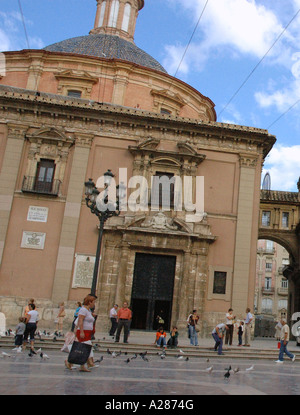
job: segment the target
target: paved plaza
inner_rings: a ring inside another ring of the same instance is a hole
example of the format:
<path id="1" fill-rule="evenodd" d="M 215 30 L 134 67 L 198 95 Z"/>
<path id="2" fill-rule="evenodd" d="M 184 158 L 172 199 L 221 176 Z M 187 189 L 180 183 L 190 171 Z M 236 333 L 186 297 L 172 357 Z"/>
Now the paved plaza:
<path id="1" fill-rule="evenodd" d="M 147 345 L 141 342 L 137 351 L 137 358 L 131 359 L 135 354 L 131 351 L 123 351 L 121 355 L 115 358 L 108 354 L 106 345 L 102 343 L 99 351 L 95 353 L 95 361 L 104 356 L 98 367 L 92 369 L 91 373 L 80 373 L 78 367 L 71 371 L 67 370 L 63 364 L 68 355 L 58 350 L 46 350 L 49 359 L 42 360 L 39 355 L 28 357 L 28 351 L 21 353 L 14 352 L 11 348 L 3 346 L 0 349 L 0 395 L 109 395 L 105 400 L 111 402 L 112 398 L 133 395 L 138 397 L 147 396 L 165 396 L 174 397 L 182 395 L 188 396 L 211 395 L 300 395 L 300 362 L 296 360 L 293 364 L 288 358 L 281 364 L 276 364 L 274 359 L 245 359 L 230 357 L 225 355 L 219 357 L 214 355 L 208 359 L 199 352 L 199 356 L 195 357 L 188 350 L 181 354 L 182 359 L 177 359 L 177 353 L 172 355 L 167 354 L 163 360 L 157 353 L 148 354 L 148 362 L 142 359 L 138 354 L 147 350 Z M 264 349 L 275 348 L 275 341 L 262 340 L 253 342 L 253 347 Z M 212 346 L 212 340 L 199 340 L 202 345 Z M 230 365 L 232 369 L 228 379 L 224 378 L 225 371 Z M 298 352 L 295 342 L 291 342 L 289 350 Z M 124 345 L 119 342 L 118 347 L 121 351 Z M 9 352 L 10 358 L 4 355 Z M 206 369 L 213 367 L 211 372 Z M 253 366 L 253 371 L 247 369 Z"/>

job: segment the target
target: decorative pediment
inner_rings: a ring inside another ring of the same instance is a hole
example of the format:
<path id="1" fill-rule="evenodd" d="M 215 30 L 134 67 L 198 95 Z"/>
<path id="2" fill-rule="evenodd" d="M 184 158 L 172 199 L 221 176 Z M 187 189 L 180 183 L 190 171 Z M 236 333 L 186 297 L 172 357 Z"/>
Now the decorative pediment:
<path id="1" fill-rule="evenodd" d="M 64 70 L 58 72 L 54 74 L 57 80 L 74 80 L 78 81 L 78 80 L 94 84 L 98 82 L 98 78 L 92 75 L 85 71 L 68 70 Z"/>
<path id="2" fill-rule="evenodd" d="M 187 103 L 180 94 L 172 92 L 166 89 L 162 90 L 158 90 L 152 89 L 151 94 L 153 97 L 154 108 L 156 112 L 163 113 L 165 109 L 168 113 L 169 111 L 171 115 L 179 115 L 181 108 Z"/>
<path id="3" fill-rule="evenodd" d="M 137 217 L 127 224 L 126 229 L 135 228 L 140 228 L 140 230 L 148 230 L 166 231 L 181 232 L 185 232 L 190 233 L 189 227 L 181 221 L 177 219 L 170 218 L 160 211 L 151 216 L 144 215 Z"/>
<path id="4" fill-rule="evenodd" d="M 137 149 L 144 150 L 142 149 L 153 150 L 157 149 L 160 143 L 160 140 L 152 138 L 148 138 L 148 139 L 142 141 L 137 145 Z"/>

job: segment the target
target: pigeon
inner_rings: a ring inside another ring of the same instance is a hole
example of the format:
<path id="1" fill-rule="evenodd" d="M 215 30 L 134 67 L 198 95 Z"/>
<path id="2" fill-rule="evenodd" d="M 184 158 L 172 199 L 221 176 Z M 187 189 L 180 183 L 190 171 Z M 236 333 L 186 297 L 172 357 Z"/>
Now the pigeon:
<path id="1" fill-rule="evenodd" d="M 250 371 L 254 370 L 254 366 L 252 365 L 251 367 L 247 368 L 246 367 L 246 371 Z"/>
<path id="2" fill-rule="evenodd" d="M 30 357 L 34 356 L 33 355 L 31 349 L 28 355 Z"/>
<path id="3" fill-rule="evenodd" d="M 129 357 L 128 359 L 123 362 L 128 363 L 130 362 L 130 361 Z"/>
<path id="4" fill-rule="evenodd" d="M 161 359 L 165 359 L 167 357 L 163 354 L 161 354 L 160 357 Z"/>
<path id="5" fill-rule="evenodd" d="M 147 358 L 144 356 L 142 356 L 142 359 L 147 362 L 149 361 L 148 358 Z"/>
<path id="6" fill-rule="evenodd" d="M 233 369 L 234 373 L 238 373 L 240 369 L 239 368 L 238 366 L 236 369 Z"/>
<path id="7" fill-rule="evenodd" d="M 142 358 L 146 356 L 147 352 L 146 350 L 144 353 L 141 353 L 139 354 L 141 358 L 142 356 Z"/>
<path id="8" fill-rule="evenodd" d="M 135 355 L 131 357 L 131 361 L 132 360 L 137 358 L 137 354 L 133 354 Z"/>
<path id="9" fill-rule="evenodd" d="M 41 352 L 40 356 L 43 360 L 50 359 L 48 355 L 44 353 Z"/>
<path id="10" fill-rule="evenodd" d="M 101 363 L 103 360 L 103 356 L 101 356 L 100 359 L 94 361 L 96 362 L 93 363 Z"/>
<path id="11" fill-rule="evenodd" d="M 42 349 L 40 347 L 37 351 L 37 353 L 41 353 L 42 351 Z"/>
<path id="12" fill-rule="evenodd" d="M 189 357 L 186 357 L 185 361 L 189 361 Z"/>
<path id="13" fill-rule="evenodd" d="M 180 350 L 180 353 L 184 354 L 186 352 L 183 352 L 180 348 L 179 352 Z"/>
<path id="14" fill-rule="evenodd" d="M 176 356 L 176 357 L 178 360 L 183 359 L 183 356 L 179 355 Z"/>
<path id="15" fill-rule="evenodd" d="M 11 357 L 11 355 L 5 352 L 2 352 L 3 357 L 7 358 L 5 357 Z"/>
<path id="16" fill-rule="evenodd" d="M 205 372 L 212 373 L 213 369 L 213 366 L 209 367 L 205 370 L 207 371 Z"/>
<path id="17" fill-rule="evenodd" d="M 56 342 L 57 340 L 56 336 L 53 337 L 53 342 Z"/>
<path id="18" fill-rule="evenodd" d="M 112 353 L 108 348 L 107 350 L 107 354 L 111 355 Z"/>
<path id="19" fill-rule="evenodd" d="M 231 366 L 230 364 L 229 368 L 225 368 L 225 370 L 229 371 L 232 370 Z"/>
<path id="20" fill-rule="evenodd" d="M 224 378 L 228 380 L 230 376 L 230 371 L 229 370 L 224 374 Z"/>
<path id="21" fill-rule="evenodd" d="M 116 358 L 117 356 L 116 352 L 113 352 L 111 353 L 113 358 Z"/>

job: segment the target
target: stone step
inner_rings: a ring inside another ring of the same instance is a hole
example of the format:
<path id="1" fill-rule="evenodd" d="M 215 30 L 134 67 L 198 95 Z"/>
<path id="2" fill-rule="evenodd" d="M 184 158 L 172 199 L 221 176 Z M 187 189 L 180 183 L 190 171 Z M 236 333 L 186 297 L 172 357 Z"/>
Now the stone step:
<path id="1" fill-rule="evenodd" d="M 112 352 L 119 352 L 120 350 L 124 353 L 131 354 L 147 351 L 147 355 L 154 356 L 162 351 L 153 344 L 137 344 L 131 343 L 127 344 L 121 343 L 115 344 L 117 343 L 107 340 L 96 340 L 92 343 L 97 346 L 95 351 L 105 355 L 108 349 Z M 224 357 L 242 359 L 256 359 L 277 360 L 278 356 L 278 350 L 274 349 L 266 349 L 234 347 L 228 348 L 224 347 Z M 184 352 L 183 357 L 188 356 L 194 358 L 224 358 L 218 355 L 213 349 L 213 347 L 204 347 L 200 346 L 196 347 L 185 346 L 181 346 L 177 349 L 167 349 L 166 352 L 168 357 L 175 357 L 180 354 L 179 349 L 180 349 Z M 37 349 L 41 348 L 44 350 L 60 351 L 64 343 L 64 338 L 59 338 L 55 341 L 48 338 L 35 340 L 35 348 Z M 12 336 L 0 337 L 0 347 L 7 348 L 14 348 L 14 339 Z M 296 361 L 300 361 L 300 356 L 296 356 Z"/>

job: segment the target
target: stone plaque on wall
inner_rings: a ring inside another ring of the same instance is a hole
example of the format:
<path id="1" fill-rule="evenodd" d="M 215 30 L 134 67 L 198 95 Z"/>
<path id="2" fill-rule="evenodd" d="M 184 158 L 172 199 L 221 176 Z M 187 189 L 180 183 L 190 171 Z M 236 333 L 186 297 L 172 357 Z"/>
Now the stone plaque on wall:
<path id="1" fill-rule="evenodd" d="M 39 250 L 43 250 L 44 248 L 46 233 L 23 231 L 21 246 L 23 248 L 35 249 Z"/>
<path id="2" fill-rule="evenodd" d="M 27 221 L 42 222 L 46 223 L 47 222 L 48 214 L 48 210 L 50 210 L 46 207 L 34 206 L 29 206 L 28 212 Z"/>
<path id="3" fill-rule="evenodd" d="M 75 266 L 74 271 L 72 288 L 91 288 L 94 268 L 95 260 L 95 256 L 84 255 L 80 254 L 75 254 Z"/>

